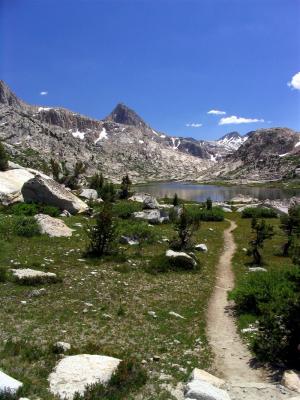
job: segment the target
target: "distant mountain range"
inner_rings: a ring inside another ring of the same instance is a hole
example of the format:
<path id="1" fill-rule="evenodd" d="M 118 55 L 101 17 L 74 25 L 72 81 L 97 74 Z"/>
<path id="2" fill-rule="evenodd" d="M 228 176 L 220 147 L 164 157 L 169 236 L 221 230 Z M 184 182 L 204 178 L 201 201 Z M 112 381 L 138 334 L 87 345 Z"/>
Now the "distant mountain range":
<path id="1" fill-rule="evenodd" d="M 300 137 L 298 133 L 286 128 L 274 128 L 257 130 L 242 136 L 237 132 L 231 132 L 216 141 L 198 140 L 191 138 L 171 136 L 152 128 L 133 110 L 123 104 L 118 104 L 110 114 L 102 120 L 96 120 L 60 107 L 42 107 L 30 105 L 19 99 L 4 82 L 0 80 L 0 140 L 4 141 L 13 159 L 28 166 L 48 170 L 50 158 L 65 163 L 70 169 L 78 159 L 86 163 L 88 175 L 100 170 L 107 178 L 117 181 L 127 172 L 135 182 L 159 180 L 193 180 L 198 181 L 219 179 L 252 180 L 265 180 L 280 179 L 288 174 L 295 175 L 300 163 Z"/>

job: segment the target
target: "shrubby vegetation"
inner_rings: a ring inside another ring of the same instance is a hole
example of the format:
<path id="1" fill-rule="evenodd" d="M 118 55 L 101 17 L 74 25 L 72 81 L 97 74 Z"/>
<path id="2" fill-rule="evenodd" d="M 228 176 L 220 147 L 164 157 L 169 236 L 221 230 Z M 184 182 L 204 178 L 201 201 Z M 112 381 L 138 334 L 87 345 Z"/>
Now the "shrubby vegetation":
<path id="1" fill-rule="evenodd" d="M 4 171 L 7 170 L 8 166 L 8 155 L 6 151 L 2 142 L 0 140 L 0 171 Z"/>
<path id="2" fill-rule="evenodd" d="M 97 191 L 98 195 L 102 200 L 112 202 L 116 200 L 117 195 L 115 187 L 113 183 L 109 182 L 103 177 L 102 173 L 96 173 L 90 178 L 89 187 Z"/>
<path id="3" fill-rule="evenodd" d="M 114 219 L 113 220 L 112 205 L 109 203 L 105 203 L 103 208 L 95 217 L 95 224 L 89 226 L 87 230 L 87 234 L 89 241 L 89 243 L 85 253 L 86 257 L 101 257 L 105 255 L 111 254 L 113 247 L 114 241 L 116 234 L 116 225 Z"/>
<path id="4" fill-rule="evenodd" d="M 288 257 L 291 247 L 293 248 L 293 256 L 297 258 L 297 254 L 299 245 L 300 238 L 299 240 L 300 234 L 300 206 L 295 206 L 290 208 L 287 215 L 283 215 L 280 219 L 281 224 L 281 228 L 287 237 L 287 241 L 283 246 L 283 255 Z"/>
<path id="5" fill-rule="evenodd" d="M 142 203 L 137 202 L 133 201 L 123 200 L 122 201 L 116 202 L 113 206 L 113 211 L 114 215 L 122 219 L 127 219 L 131 217 L 134 212 L 142 211 L 143 207 Z"/>
<path id="6" fill-rule="evenodd" d="M 128 199 L 128 198 L 130 194 L 130 188 L 132 184 L 132 183 L 127 173 L 122 179 L 119 196 L 120 199 Z"/>
<path id="7" fill-rule="evenodd" d="M 60 215 L 60 211 L 57 207 L 46 205 L 34 203 L 16 203 L 18 204 L 13 204 L 13 205 L 6 208 L 5 212 L 8 214 L 16 215 L 21 216 L 33 216 L 40 213 L 49 215 L 49 216 L 53 217 L 57 217 Z"/>
<path id="8" fill-rule="evenodd" d="M 141 221 L 136 221 L 132 220 L 129 224 L 127 221 L 120 221 L 118 224 L 117 231 L 119 236 L 123 235 L 128 237 L 133 238 L 141 242 L 153 243 L 157 238 L 157 233 L 152 229 L 154 228 L 149 227 L 148 223 Z"/>
<path id="9" fill-rule="evenodd" d="M 6 240 L 10 240 L 12 235 L 27 237 L 32 237 L 40 234 L 40 230 L 38 225 L 36 221 L 33 217 L 21 216 L 11 216 L 13 217 L 0 216 L 0 236 Z"/>
<path id="10" fill-rule="evenodd" d="M 186 207 L 188 216 L 192 219 L 197 222 L 204 221 L 223 221 L 224 219 L 224 213 L 222 209 L 218 207 L 211 208 L 211 209 L 207 208 L 203 208 L 199 206 L 192 206 L 192 205 Z"/>
<path id="11" fill-rule="evenodd" d="M 193 244 L 192 241 L 192 237 L 195 232 L 199 227 L 199 220 L 194 218 L 190 215 L 185 207 L 183 207 L 182 211 L 178 217 L 177 221 L 175 223 L 175 230 L 177 233 L 177 237 L 171 242 L 170 247 L 175 250 L 186 250 L 191 248 Z"/>
<path id="12" fill-rule="evenodd" d="M 242 217 L 245 218 L 277 218 L 277 212 L 274 210 L 270 208 L 262 207 L 246 207 L 242 212 Z"/>
<path id="13" fill-rule="evenodd" d="M 252 348 L 259 360 L 275 363 L 283 363 L 287 366 L 298 368 L 300 367 L 300 356 L 298 348 L 299 343 L 300 321 L 300 270 L 297 268 L 292 269 L 286 268 L 278 270 L 272 270 L 266 273 L 262 272 L 258 272 L 247 275 L 231 293 L 229 297 L 236 302 L 236 309 L 239 314 L 252 314 L 259 322 L 258 326 L 259 330 L 252 340 Z"/>
<path id="14" fill-rule="evenodd" d="M 250 247 L 248 254 L 252 256 L 252 264 L 258 266 L 262 265 L 263 259 L 260 250 L 263 249 L 265 240 L 270 239 L 274 236 L 274 231 L 273 227 L 265 222 L 265 220 L 258 220 L 255 218 L 253 218 L 251 223 L 252 233 L 252 237 L 249 243 Z"/>

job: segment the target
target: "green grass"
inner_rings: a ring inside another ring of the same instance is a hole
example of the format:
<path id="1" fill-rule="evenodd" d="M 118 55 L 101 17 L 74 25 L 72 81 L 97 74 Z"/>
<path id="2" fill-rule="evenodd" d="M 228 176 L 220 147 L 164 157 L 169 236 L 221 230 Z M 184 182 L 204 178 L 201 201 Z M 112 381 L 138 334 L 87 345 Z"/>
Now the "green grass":
<path id="1" fill-rule="evenodd" d="M 50 238 L 44 235 L 28 238 L 13 235 L 0 250 L 0 267 L 30 267 L 59 274 L 63 281 L 54 285 L 42 284 L 46 289 L 45 295 L 31 298 L 30 294 L 37 286 L 18 285 L 10 280 L 0 284 L 1 295 L 0 300 L 0 369 L 25 383 L 22 396 L 32 398 L 39 397 L 45 400 L 55 400 L 48 390 L 47 378 L 59 357 L 51 350 L 56 341 L 65 341 L 73 345 L 70 354 L 88 353 L 115 356 L 122 359 L 134 357 L 140 362 L 146 360 L 146 369 L 150 372 L 148 382 L 138 391 L 142 399 L 164 400 L 173 398 L 162 387 L 162 382 L 157 378 L 163 373 L 169 375 L 172 384 L 185 380 L 194 367 L 211 369 L 212 357 L 205 335 L 205 312 L 215 277 L 215 268 L 223 246 L 223 232 L 228 222 L 203 222 L 195 238 L 196 243 L 207 243 L 208 253 L 196 253 L 201 269 L 196 272 L 174 271 L 155 275 L 145 272 L 146 267 L 153 257 L 164 252 L 169 246 L 162 238 L 172 238 L 175 234 L 173 224 L 166 224 L 149 227 L 155 240 L 145 241 L 139 246 L 119 245 L 119 257 L 107 257 L 100 260 L 83 258 L 82 254 L 86 247 L 84 227 L 87 220 L 83 215 L 63 219 L 74 231 L 72 238 Z M 132 220 L 121 220 L 123 231 L 132 231 Z M 181 319 L 168 315 L 171 310 L 185 317 Z M 161 361 L 150 361 L 154 355 L 158 355 Z M 153 318 L 147 311 L 155 311 L 157 318 Z M 147 230 L 144 226 L 141 230 L 144 235 Z M 126 399 L 134 399 L 129 393 Z M 201 346 L 196 346 L 200 337 Z"/>
<path id="2" fill-rule="evenodd" d="M 238 226 L 233 232 L 235 241 L 237 245 L 237 249 L 232 259 L 233 268 L 235 275 L 235 287 L 239 287 L 241 285 L 246 274 L 256 274 L 252 272 L 248 272 L 249 264 L 251 259 L 243 249 L 248 249 L 248 244 L 251 234 L 251 220 L 243 218 L 237 213 L 231 213 L 228 217 L 236 222 Z M 268 223 L 273 225 L 276 233 L 272 239 L 266 241 L 262 252 L 264 263 L 263 267 L 267 269 L 267 271 L 286 269 L 293 268 L 294 267 L 290 258 L 281 256 L 283 243 L 285 242 L 286 238 L 279 226 L 281 221 L 277 218 L 276 219 L 268 218 Z M 237 322 L 240 329 L 247 328 L 249 324 L 252 324 L 258 318 L 254 315 L 245 313 L 246 314 L 242 314 L 238 316 Z M 250 339 L 252 334 L 244 334 L 244 336 Z"/>

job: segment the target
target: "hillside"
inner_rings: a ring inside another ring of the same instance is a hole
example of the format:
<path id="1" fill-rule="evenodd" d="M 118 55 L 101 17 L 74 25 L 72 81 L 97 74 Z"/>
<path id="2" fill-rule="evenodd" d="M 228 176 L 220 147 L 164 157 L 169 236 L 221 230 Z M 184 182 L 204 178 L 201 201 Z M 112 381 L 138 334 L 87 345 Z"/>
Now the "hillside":
<path id="1" fill-rule="evenodd" d="M 231 132 L 216 141 L 197 140 L 192 138 L 170 136 L 151 127 L 133 110 L 123 104 L 118 104 L 108 116 L 100 121 L 60 107 L 42 107 L 30 105 L 19 99 L 4 82 L 0 80 L 0 140 L 4 141 L 13 160 L 19 162 L 23 165 L 49 172 L 49 163 L 51 158 L 64 163 L 70 170 L 77 161 L 83 161 L 87 167 L 86 174 L 90 175 L 99 170 L 112 181 L 119 181 L 124 174 L 128 173 L 134 182 L 166 180 L 186 180 L 203 181 L 219 179 L 230 180 L 274 180 L 296 176 L 299 165 L 299 134 L 287 128 L 274 128 L 257 130 L 242 136 L 237 132 Z"/>

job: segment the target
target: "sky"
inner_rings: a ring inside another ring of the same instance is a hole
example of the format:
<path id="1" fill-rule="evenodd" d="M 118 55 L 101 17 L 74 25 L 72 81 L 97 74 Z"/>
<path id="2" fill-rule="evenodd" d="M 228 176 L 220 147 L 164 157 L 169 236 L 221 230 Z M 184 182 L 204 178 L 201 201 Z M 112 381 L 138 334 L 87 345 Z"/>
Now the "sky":
<path id="1" fill-rule="evenodd" d="M 169 134 L 213 140 L 230 131 L 238 131 L 243 134 L 255 129 L 282 126 L 300 131 L 300 0 L 0 0 L 0 76 L 18 96 L 27 102 L 43 106 L 61 106 L 98 119 L 107 116 L 119 101 L 132 108 L 155 129 Z"/>

